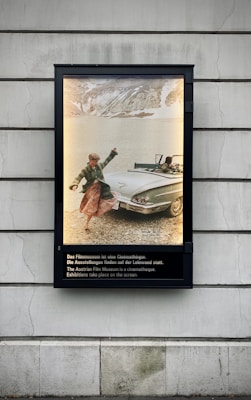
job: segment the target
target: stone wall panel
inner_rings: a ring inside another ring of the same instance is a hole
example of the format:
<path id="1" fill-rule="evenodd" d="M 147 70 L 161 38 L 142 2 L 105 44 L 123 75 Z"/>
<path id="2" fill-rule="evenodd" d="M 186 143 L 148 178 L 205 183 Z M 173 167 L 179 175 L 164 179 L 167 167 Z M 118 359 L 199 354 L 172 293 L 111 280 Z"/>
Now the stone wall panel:
<path id="1" fill-rule="evenodd" d="M 54 78 L 54 64 L 169 64 L 195 64 L 194 73 L 195 79 L 251 79 L 251 56 L 249 51 L 251 44 L 251 35 L 216 34 L 196 33 L 188 35 L 184 33 L 161 34 L 157 33 L 148 35 L 142 33 L 134 34 L 105 33 L 101 35 L 96 33 L 74 33 L 70 35 L 66 33 L 5 33 L 1 34 L 0 53 L 8 55 L 2 59 L 0 67 L 0 77 L 8 79 L 37 79 Z M 236 57 L 231 57 L 234 52 Z M 36 52 L 32 51 L 36 47 Z"/>
<path id="2" fill-rule="evenodd" d="M 111 0 L 108 4 L 100 0 L 72 0 L 69 4 L 68 0 L 46 0 L 35 2 L 31 0 L 24 0 L 16 2 L 15 0 L 2 0 L 1 7 L 0 29 L 23 30 L 62 30 L 66 31 L 77 30 L 97 30 L 101 32 L 108 30 L 118 31 L 122 30 L 129 31 L 196 31 L 250 31 L 251 23 L 249 18 L 251 10 L 249 0 L 236 1 L 222 0 L 219 4 L 218 0 L 204 0 L 202 4 L 195 0 L 191 0 L 188 7 L 186 0 L 156 0 L 153 4 L 151 0 L 130 1 L 130 6 L 122 0 Z"/>
<path id="3" fill-rule="evenodd" d="M 223 287 L 167 290 L 150 290 L 126 289 L 122 291 L 118 288 L 111 291 L 92 289 L 55 289 L 48 287 L 21 286 L 19 287 L 3 286 L 1 290 L 0 335 L 10 337 L 14 336 L 93 337 L 150 337 L 211 338 L 250 338 L 251 312 L 250 308 L 251 294 L 250 288 L 229 288 Z"/>

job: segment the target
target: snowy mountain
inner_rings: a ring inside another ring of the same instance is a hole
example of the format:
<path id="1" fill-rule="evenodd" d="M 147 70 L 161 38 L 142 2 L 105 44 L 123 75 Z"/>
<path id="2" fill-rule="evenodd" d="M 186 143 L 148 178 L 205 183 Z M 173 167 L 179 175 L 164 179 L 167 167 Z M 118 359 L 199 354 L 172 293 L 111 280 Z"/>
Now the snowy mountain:
<path id="1" fill-rule="evenodd" d="M 101 79 L 103 78 L 85 78 L 83 79 L 69 78 L 64 79 L 64 115 L 69 117 L 72 116 L 91 115 L 99 117 L 107 117 L 112 118 L 116 117 L 125 118 L 177 118 L 182 116 L 183 108 L 183 79 L 149 78 L 116 78 Z"/>

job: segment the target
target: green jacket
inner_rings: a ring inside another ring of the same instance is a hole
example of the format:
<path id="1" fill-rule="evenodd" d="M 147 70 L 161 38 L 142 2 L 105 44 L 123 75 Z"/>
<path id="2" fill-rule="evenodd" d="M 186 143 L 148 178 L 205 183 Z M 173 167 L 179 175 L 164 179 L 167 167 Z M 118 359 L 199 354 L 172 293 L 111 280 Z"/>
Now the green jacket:
<path id="1" fill-rule="evenodd" d="M 99 162 L 94 170 L 88 163 L 86 167 L 82 169 L 78 176 L 74 179 L 72 183 L 68 188 L 72 190 L 73 187 L 79 185 L 80 181 L 84 178 L 86 179 L 86 183 L 82 187 L 82 193 L 85 193 L 96 180 L 98 180 L 101 184 L 101 194 L 102 198 L 107 199 L 109 199 L 113 197 L 112 193 L 111 192 L 110 187 L 104 180 L 104 176 L 102 170 L 117 154 L 118 153 L 112 150 L 108 157 L 106 158 L 104 162 Z"/>

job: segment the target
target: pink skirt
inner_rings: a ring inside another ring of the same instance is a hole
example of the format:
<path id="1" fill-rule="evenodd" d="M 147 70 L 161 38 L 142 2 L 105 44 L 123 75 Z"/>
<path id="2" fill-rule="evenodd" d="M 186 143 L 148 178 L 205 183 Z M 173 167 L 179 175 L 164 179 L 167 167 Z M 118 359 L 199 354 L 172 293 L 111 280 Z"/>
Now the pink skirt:
<path id="1" fill-rule="evenodd" d="M 100 216 L 113 208 L 117 202 L 117 200 L 115 195 L 113 192 L 113 198 L 107 200 L 101 198 L 101 184 L 98 182 L 96 182 L 88 189 L 84 195 L 80 204 L 80 212 L 85 214 L 89 216 Z"/>

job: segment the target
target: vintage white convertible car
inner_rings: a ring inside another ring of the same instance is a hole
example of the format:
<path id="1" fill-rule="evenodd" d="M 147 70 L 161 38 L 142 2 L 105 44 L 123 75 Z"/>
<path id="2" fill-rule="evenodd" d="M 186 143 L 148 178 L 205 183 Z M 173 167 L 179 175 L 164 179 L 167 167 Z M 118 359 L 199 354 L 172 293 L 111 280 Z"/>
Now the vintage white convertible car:
<path id="1" fill-rule="evenodd" d="M 119 207 L 128 210 L 144 214 L 150 214 L 166 210 L 169 216 L 175 217 L 181 214 L 183 210 L 183 156 L 177 155 L 165 158 L 171 160 L 170 165 L 165 162 L 161 164 L 164 155 L 158 154 L 155 157 L 155 163 L 151 164 L 135 163 L 134 168 L 124 172 L 110 173 L 106 175 L 106 181 L 110 186 L 112 191 L 118 192 Z M 181 158 L 181 163 L 174 162 L 177 157 Z"/>

